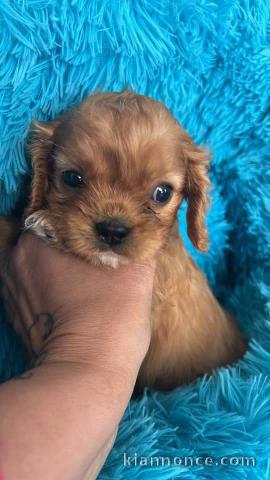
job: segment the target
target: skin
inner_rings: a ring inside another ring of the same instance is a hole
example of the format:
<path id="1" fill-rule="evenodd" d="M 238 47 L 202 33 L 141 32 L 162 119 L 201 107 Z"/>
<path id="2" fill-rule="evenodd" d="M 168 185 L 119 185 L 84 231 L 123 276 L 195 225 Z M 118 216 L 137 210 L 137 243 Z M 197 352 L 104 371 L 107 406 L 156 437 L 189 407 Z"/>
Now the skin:
<path id="1" fill-rule="evenodd" d="M 17 245 L 1 256 L 2 295 L 9 319 L 23 340 L 28 352 L 32 369 L 0 386 L 0 472 L 6 480 L 17 478 L 21 480 L 83 480 L 96 478 L 113 444 L 119 423 L 131 396 L 139 369 L 149 346 L 150 338 L 150 311 L 155 264 L 132 264 L 113 270 L 96 268 L 77 258 L 50 247 L 41 240 L 29 234 L 23 234 Z"/>

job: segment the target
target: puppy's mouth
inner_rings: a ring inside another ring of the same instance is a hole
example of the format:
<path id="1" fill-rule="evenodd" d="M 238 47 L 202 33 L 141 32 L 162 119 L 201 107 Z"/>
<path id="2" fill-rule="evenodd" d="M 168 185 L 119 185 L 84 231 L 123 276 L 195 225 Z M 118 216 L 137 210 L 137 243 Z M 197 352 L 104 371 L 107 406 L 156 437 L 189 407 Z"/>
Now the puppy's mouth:
<path id="1" fill-rule="evenodd" d="M 111 250 L 107 251 L 102 251 L 96 255 L 97 259 L 100 264 L 114 268 L 114 269 L 119 267 L 120 265 L 124 265 L 128 263 L 128 261 L 127 257 L 125 257 L 116 253 Z"/>

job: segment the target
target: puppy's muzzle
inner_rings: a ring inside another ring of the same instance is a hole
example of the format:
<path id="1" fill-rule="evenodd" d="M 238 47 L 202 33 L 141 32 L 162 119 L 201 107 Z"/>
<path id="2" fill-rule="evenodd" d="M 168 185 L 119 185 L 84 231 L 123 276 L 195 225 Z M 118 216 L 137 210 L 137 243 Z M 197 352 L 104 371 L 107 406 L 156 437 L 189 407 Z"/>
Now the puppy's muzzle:
<path id="1" fill-rule="evenodd" d="M 123 242 L 130 233 L 131 228 L 123 223 L 116 219 L 112 219 L 96 223 L 95 227 L 99 239 L 105 244 L 112 247 L 119 245 Z"/>

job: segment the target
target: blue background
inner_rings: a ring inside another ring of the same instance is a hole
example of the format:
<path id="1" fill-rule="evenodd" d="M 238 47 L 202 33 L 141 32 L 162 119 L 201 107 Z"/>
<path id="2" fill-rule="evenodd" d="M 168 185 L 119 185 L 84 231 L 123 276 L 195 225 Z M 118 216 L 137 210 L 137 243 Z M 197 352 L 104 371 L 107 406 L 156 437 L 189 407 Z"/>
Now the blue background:
<path id="1" fill-rule="evenodd" d="M 141 400 L 130 405 L 121 424 L 116 444 L 101 474 L 100 479 L 223 479 L 242 479 L 261 480 L 269 478 L 270 418 L 270 324 L 269 320 L 270 264 L 270 147 L 270 4 L 268 0 L 123 0 L 62 0 L 2 0 L 0 4 L 0 133 L 0 212 L 8 213 L 18 198 L 29 166 L 24 153 L 25 138 L 32 118 L 43 120 L 53 118 L 95 90 L 118 90 L 127 86 L 164 102 L 199 144 L 206 144 L 212 152 L 211 178 L 213 182 L 212 207 L 208 217 L 211 245 L 208 255 L 199 255 L 192 249 L 185 233 L 184 207 L 180 213 L 181 229 L 191 253 L 207 275 L 215 292 L 234 313 L 250 341 L 249 350 L 244 359 L 234 367 L 220 369 L 211 376 L 165 395 L 147 392 Z M 123 451 L 130 454 L 163 456 L 203 455 L 217 457 L 225 455 L 256 456 L 256 467 L 195 466 L 191 468 L 175 466 L 155 467 L 123 466 Z M 24 367 L 23 353 L 18 341 L 2 315 L 0 325 L 0 377 L 4 381 Z"/>

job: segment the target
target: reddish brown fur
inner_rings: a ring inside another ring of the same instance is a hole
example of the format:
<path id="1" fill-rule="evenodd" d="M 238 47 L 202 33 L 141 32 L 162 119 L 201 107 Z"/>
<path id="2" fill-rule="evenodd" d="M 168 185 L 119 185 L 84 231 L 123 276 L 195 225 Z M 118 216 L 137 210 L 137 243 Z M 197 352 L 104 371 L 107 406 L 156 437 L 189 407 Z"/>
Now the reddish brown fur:
<path id="1" fill-rule="evenodd" d="M 140 371 L 139 384 L 164 389 L 168 389 L 187 381 L 218 366 L 234 361 L 244 352 L 245 344 L 235 323 L 221 308 L 213 296 L 203 275 L 197 268 L 185 250 L 178 233 L 177 222 L 177 211 L 184 197 L 188 202 L 187 222 L 190 239 L 198 250 L 205 251 L 209 248 L 205 223 L 205 213 L 208 203 L 208 156 L 203 149 L 199 149 L 163 105 L 147 97 L 128 92 L 94 95 L 54 122 L 33 125 L 31 150 L 34 170 L 31 197 L 27 211 L 28 225 L 42 236 L 50 235 L 50 241 L 95 264 L 104 263 L 101 251 L 107 250 L 100 244 L 95 231 L 95 223 L 110 218 L 120 219 L 133 230 L 129 238 L 122 244 L 112 248 L 118 263 L 129 260 L 144 261 L 156 255 L 158 260 L 154 291 L 152 317 L 152 339 L 149 351 Z M 165 206 L 157 205 L 151 198 L 153 190 L 159 183 L 170 183 L 173 187 L 173 196 Z M 64 185 L 62 179 L 62 171 L 77 170 L 82 174 L 85 184 L 83 188 L 74 190 Z"/>

